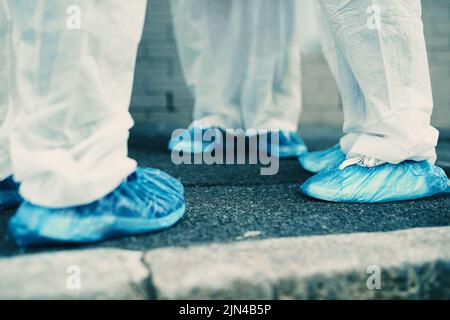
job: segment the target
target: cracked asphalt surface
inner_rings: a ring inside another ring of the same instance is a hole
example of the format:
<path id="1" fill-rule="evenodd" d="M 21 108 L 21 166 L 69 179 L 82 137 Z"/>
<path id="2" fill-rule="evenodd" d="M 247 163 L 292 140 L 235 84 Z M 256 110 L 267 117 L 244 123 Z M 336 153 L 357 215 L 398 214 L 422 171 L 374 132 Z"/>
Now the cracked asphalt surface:
<path id="1" fill-rule="evenodd" d="M 169 230 L 157 233 L 111 240 L 82 247 L 110 247 L 140 250 L 170 246 L 184 246 L 215 242 L 231 242 L 243 239 L 256 239 L 363 232 L 391 231 L 421 227 L 450 226 L 450 195 L 443 195 L 417 201 L 370 205 L 358 204 L 339 204 L 313 200 L 302 195 L 299 190 L 299 185 L 311 175 L 300 168 L 296 160 L 281 160 L 279 174 L 272 176 L 260 176 L 258 165 L 187 165 L 175 166 L 170 160 L 170 155 L 166 150 L 168 133 L 153 133 L 144 128 L 138 128 L 133 131 L 130 141 L 131 156 L 138 160 L 140 165 L 156 167 L 168 172 L 182 181 L 186 187 L 185 194 L 187 205 L 186 215 L 182 221 Z M 18 249 L 7 232 L 7 222 L 15 211 L 12 210 L 0 213 L 0 256 L 9 256 L 55 250 L 79 249 L 81 246 L 65 246 L 24 250 Z M 334 145 L 339 137 L 339 130 L 316 127 L 305 130 L 302 135 L 312 150 L 320 149 Z M 449 161 L 450 139 L 445 135 L 440 142 L 440 158 Z"/>

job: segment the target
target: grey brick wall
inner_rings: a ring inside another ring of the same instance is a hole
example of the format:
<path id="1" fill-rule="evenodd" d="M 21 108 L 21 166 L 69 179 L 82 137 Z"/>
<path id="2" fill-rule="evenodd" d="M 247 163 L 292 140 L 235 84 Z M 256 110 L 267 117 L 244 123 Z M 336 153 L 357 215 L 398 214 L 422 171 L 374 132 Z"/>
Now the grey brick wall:
<path id="1" fill-rule="evenodd" d="M 193 103 L 193 99 L 186 87 L 182 76 L 171 22 L 169 0 L 149 0 L 148 9 L 144 34 L 138 54 L 131 111 L 136 122 L 143 122 L 156 127 L 181 127 L 186 126 L 190 123 Z M 423 13 L 432 80 L 435 107 L 432 122 L 438 128 L 450 129 L 450 0 L 422 0 Z M 332 77 L 324 59 L 319 55 L 308 55 L 303 57 L 303 99 L 304 107 L 301 119 L 301 124 L 323 124 L 333 126 L 341 126 L 343 118 L 339 95 Z"/>

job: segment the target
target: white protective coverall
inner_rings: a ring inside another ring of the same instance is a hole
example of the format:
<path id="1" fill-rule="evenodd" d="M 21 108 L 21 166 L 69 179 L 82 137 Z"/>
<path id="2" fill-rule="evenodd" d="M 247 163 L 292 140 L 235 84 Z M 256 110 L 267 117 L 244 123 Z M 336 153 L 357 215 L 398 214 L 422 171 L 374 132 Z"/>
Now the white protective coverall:
<path id="1" fill-rule="evenodd" d="M 203 127 L 220 127 L 226 129 L 278 129 L 286 131 L 296 131 L 301 108 L 300 38 L 299 33 L 299 5 L 302 1 L 294 0 L 211 0 L 172 0 L 172 11 L 178 49 L 186 81 L 195 98 L 194 120 L 201 121 Z"/>
<path id="2" fill-rule="evenodd" d="M 53 208 L 74 206 L 91 202 L 104 196 L 116 188 L 120 182 L 135 170 L 136 162 L 127 157 L 127 139 L 133 122 L 128 111 L 131 94 L 136 53 L 142 32 L 146 8 L 146 0 L 124 1 L 120 0 L 0 0 L 0 111 L 2 126 L 0 136 L 0 179 L 13 175 L 21 183 L 20 192 L 24 198 L 34 204 Z M 80 24 L 78 30 L 76 21 L 78 16 Z"/>
<path id="3" fill-rule="evenodd" d="M 435 148 L 438 138 L 438 131 L 430 125 L 433 102 L 426 48 L 421 17 L 421 0 L 320 0 L 318 11 L 322 24 L 322 44 L 324 53 L 335 77 L 342 95 L 345 122 L 344 127 L 345 136 L 340 141 L 341 149 L 350 157 L 354 155 L 361 155 L 396 164 L 406 160 L 427 160 L 433 165 L 436 160 Z"/>

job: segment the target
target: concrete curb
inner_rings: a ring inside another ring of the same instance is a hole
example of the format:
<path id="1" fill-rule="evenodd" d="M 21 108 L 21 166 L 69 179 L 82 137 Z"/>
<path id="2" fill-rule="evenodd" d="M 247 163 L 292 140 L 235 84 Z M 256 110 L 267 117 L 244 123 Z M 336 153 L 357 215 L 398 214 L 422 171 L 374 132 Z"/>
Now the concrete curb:
<path id="1" fill-rule="evenodd" d="M 215 244 L 184 248 L 163 248 L 142 253 L 132 251 L 109 249 L 82 250 L 32 255 L 0 259 L 0 299 L 390 299 L 415 299 L 450 299 L 450 227 L 437 227 L 382 233 L 368 233 L 246 241 L 229 244 Z M 371 274 L 367 267 L 376 279 L 379 267 L 381 290 L 369 290 L 366 283 Z M 77 281 L 73 278 L 79 272 L 81 287 L 77 290 Z"/>
<path id="2" fill-rule="evenodd" d="M 149 298 L 148 279 L 148 270 L 141 261 L 143 255 L 139 252 L 110 249 L 94 249 L 92 250 L 84 250 L 39 254 L 0 259 L 0 299 L 145 299 Z"/>
<path id="3" fill-rule="evenodd" d="M 373 233 L 276 239 L 225 245 L 216 245 L 179 249 L 150 251 L 145 256 L 145 260 L 152 268 L 154 284 L 158 298 L 163 299 L 312 299 L 413 299 L 450 298 L 450 227 L 419 229 L 385 233 Z M 381 290 L 369 290 L 367 286 L 367 269 L 370 265 L 381 269 Z"/>

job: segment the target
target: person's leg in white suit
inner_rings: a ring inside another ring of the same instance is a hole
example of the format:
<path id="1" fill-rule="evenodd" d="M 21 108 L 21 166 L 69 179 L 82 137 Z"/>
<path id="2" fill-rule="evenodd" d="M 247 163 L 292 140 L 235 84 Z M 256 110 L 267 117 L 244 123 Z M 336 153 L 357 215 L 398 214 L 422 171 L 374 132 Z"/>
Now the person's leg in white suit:
<path id="1" fill-rule="evenodd" d="M 317 155 L 339 162 L 334 164 L 330 161 L 331 168 L 322 171 L 303 185 L 302 190 L 308 195 L 325 200 L 359 202 L 379 202 L 419 198 L 444 191 L 447 187 L 448 181 L 442 169 L 434 166 L 436 159 L 435 149 L 438 137 L 438 131 L 430 125 L 430 120 L 433 104 L 421 13 L 420 1 L 356 0 L 335 1 L 321 0 L 320 4 L 323 16 L 326 45 L 324 50 L 341 92 L 344 109 L 344 135 L 339 146 Z M 379 13 L 379 21 L 372 20 L 369 14 Z"/>
<path id="2" fill-rule="evenodd" d="M 212 1 L 204 0 L 171 0 L 172 11 L 177 44 L 185 78 L 188 85 L 195 98 L 194 123 L 191 127 L 200 123 L 204 128 L 241 129 L 266 129 L 281 130 L 280 152 L 282 152 L 282 144 L 292 144 L 290 156 L 305 152 L 306 148 L 303 142 L 295 134 L 301 109 L 300 38 L 298 24 L 298 2 L 294 0 L 271 1 L 259 0 L 242 1 L 238 0 Z"/>
<path id="3" fill-rule="evenodd" d="M 127 156 L 127 139 L 133 122 L 128 110 L 131 94 L 136 54 L 144 23 L 146 0 L 127 2 L 119 0 L 44 0 L 32 2 L 26 0 L 2 1 L 2 10 L 9 20 L 6 59 L 9 63 L 8 84 L 9 92 L 2 91 L 1 99 L 8 101 L 13 114 L 6 141 L 2 141 L 2 177 L 12 174 L 20 184 L 20 193 L 25 200 L 10 223 L 10 229 L 19 245 L 30 245 L 56 241 L 83 242 L 100 240 L 108 237 L 149 231 L 172 225 L 185 211 L 181 184 L 173 178 L 157 170 L 136 168 L 136 162 Z"/>
<path id="4" fill-rule="evenodd" d="M 18 192 L 19 185 L 12 179 L 12 172 L 9 148 L 9 142 L 8 137 L 14 114 L 9 95 L 11 83 L 10 76 L 12 62 L 11 47 L 11 19 L 6 1 L 0 1 L 0 60 L 2 64 L 0 68 L 0 210 L 17 207 L 21 203 L 22 199 Z"/>

